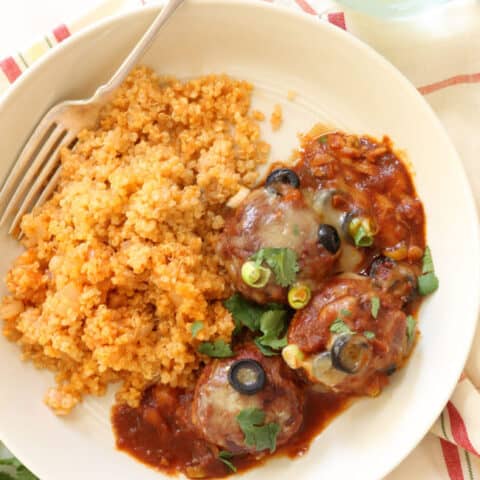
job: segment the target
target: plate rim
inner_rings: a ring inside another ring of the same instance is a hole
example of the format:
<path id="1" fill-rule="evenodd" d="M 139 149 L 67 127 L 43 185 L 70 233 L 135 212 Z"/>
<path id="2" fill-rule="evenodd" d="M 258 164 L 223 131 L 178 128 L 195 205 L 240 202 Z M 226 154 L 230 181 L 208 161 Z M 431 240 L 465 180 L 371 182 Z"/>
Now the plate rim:
<path id="1" fill-rule="evenodd" d="M 346 38 L 356 47 L 360 49 L 374 61 L 385 68 L 401 82 L 406 92 L 410 94 L 423 109 L 428 116 L 431 123 L 442 135 L 448 147 L 448 156 L 455 161 L 463 184 L 466 204 L 470 208 L 469 216 L 478 221 L 473 242 L 476 246 L 475 252 L 469 252 L 474 260 L 480 261 L 480 240 L 479 213 L 474 198 L 472 188 L 468 180 L 467 175 L 459 154 L 445 128 L 431 106 L 402 72 L 398 69 L 386 58 L 370 46 L 351 33 L 313 15 L 298 11 L 291 7 L 255 0 L 188 0 L 193 4 L 203 4 L 228 8 L 245 8 L 271 10 L 291 18 L 295 22 L 306 22 L 317 28 L 329 30 L 331 35 Z M 127 18 L 151 14 L 161 9 L 162 5 L 147 5 L 123 12 L 118 13 L 97 21 L 75 33 L 49 51 L 30 67 L 11 85 L 7 89 L 0 98 L 0 116 L 5 107 L 31 78 L 36 72 L 55 60 L 56 56 L 60 55 L 73 44 L 82 42 L 87 36 L 106 29 L 110 26 Z M 445 397 L 438 403 L 439 407 L 432 409 L 427 421 L 421 422 L 424 427 L 417 429 L 418 435 L 400 452 L 396 450 L 395 460 L 381 471 L 380 479 L 392 472 L 418 445 L 428 432 L 442 411 L 457 386 L 457 380 L 445 390 Z M 471 329 L 468 348 L 464 350 L 462 366 L 458 371 L 459 378 L 470 353 L 480 319 L 480 272 L 476 273 L 477 293 L 476 299 L 477 311 L 471 312 L 476 318 L 471 324 Z M 0 437 L 10 451 L 23 461 L 22 448 L 18 448 L 17 442 L 10 442 L 0 426 Z M 24 465 L 33 465 L 28 460 Z"/>

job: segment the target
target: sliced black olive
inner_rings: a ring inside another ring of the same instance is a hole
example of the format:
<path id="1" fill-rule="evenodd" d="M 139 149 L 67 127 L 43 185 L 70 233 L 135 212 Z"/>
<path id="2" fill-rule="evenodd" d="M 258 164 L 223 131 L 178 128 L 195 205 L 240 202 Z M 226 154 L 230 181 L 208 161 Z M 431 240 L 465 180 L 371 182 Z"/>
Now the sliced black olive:
<path id="1" fill-rule="evenodd" d="M 300 181 L 298 175 L 292 170 L 285 168 L 277 169 L 271 172 L 266 179 L 265 186 L 269 188 L 275 189 L 275 185 L 281 183 L 279 184 L 289 185 L 294 188 L 300 188 Z"/>
<path id="2" fill-rule="evenodd" d="M 356 214 L 356 213 L 352 211 L 352 212 L 345 213 L 342 219 L 341 223 L 341 227 L 343 234 L 344 238 L 348 239 L 350 243 L 354 244 L 354 242 L 349 232 L 349 225 L 353 218 L 355 218 Z"/>
<path id="3" fill-rule="evenodd" d="M 264 370 L 260 363 L 252 359 L 244 359 L 236 361 L 232 364 L 228 373 L 228 379 L 231 386 L 239 393 L 247 395 L 252 395 L 263 389 L 266 379 Z"/>
<path id="4" fill-rule="evenodd" d="M 318 355 L 313 359 L 312 366 L 312 373 L 316 378 L 321 379 L 325 372 L 332 368 L 331 352 L 325 351 Z"/>
<path id="5" fill-rule="evenodd" d="M 364 336 L 356 334 L 342 334 L 335 340 L 331 350 L 332 365 L 339 370 L 352 374 L 357 373 L 364 369 L 369 362 L 372 354 L 371 346 Z"/>
<path id="6" fill-rule="evenodd" d="M 393 375 L 396 371 L 397 369 L 397 365 L 395 364 L 393 364 L 389 366 L 382 372 L 384 373 L 388 376 L 389 376 Z"/>
<path id="7" fill-rule="evenodd" d="M 341 241 L 338 233 L 336 229 L 332 225 L 326 224 L 321 224 L 318 229 L 318 242 L 328 251 L 333 254 L 337 253 L 341 245 Z"/>

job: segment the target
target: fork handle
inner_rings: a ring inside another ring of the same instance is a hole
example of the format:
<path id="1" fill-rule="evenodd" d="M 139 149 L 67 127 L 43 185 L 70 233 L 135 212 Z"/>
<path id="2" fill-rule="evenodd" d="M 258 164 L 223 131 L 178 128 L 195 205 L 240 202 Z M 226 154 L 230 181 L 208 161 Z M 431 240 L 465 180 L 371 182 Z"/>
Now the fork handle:
<path id="1" fill-rule="evenodd" d="M 168 0 L 145 33 L 119 67 L 108 82 L 98 88 L 95 93 L 93 99 L 99 101 L 108 100 L 111 93 L 119 87 L 137 63 L 137 62 L 148 49 L 154 40 L 158 32 L 176 10 L 185 0 Z"/>

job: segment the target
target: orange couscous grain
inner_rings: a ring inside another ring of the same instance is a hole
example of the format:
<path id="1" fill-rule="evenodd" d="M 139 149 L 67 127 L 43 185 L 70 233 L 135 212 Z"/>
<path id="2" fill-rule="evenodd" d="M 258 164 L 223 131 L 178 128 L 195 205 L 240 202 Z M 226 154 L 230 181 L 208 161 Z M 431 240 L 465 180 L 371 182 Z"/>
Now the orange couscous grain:
<path id="1" fill-rule="evenodd" d="M 62 176 L 56 192 L 47 203 L 24 217 L 22 223 L 24 252 L 9 271 L 6 281 L 11 294 L 2 300 L 0 314 L 4 319 L 4 335 L 21 346 L 25 358 L 56 373 L 56 385 L 46 393 L 45 401 L 57 414 L 66 414 L 87 394 L 102 395 L 110 382 L 123 381 L 117 399 L 136 406 L 144 388 L 155 380 L 170 386 L 187 386 L 193 382 L 196 370 L 207 359 L 197 353 L 198 343 L 219 338 L 229 340 L 233 327 L 232 318 L 221 302 L 231 293 L 215 249 L 224 222 L 222 214 L 227 201 L 243 188 L 253 186 L 257 178 L 257 166 L 265 161 L 269 148 L 259 138 L 258 115 L 250 113 L 251 84 L 223 76 L 210 75 L 183 83 L 171 78 L 161 79 L 144 67 L 135 70 L 102 113 L 97 130 L 83 131 L 75 148 L 62 153 Z M 204 326 L 194 339 L 191 334 L 191 324 L 201 320 Z"/>
<path id="2" fill-rule="evenodd" d="M 271 115 L 270 121 L 271 125 L 273 131 L 277 131 L 281 126 L 283 119 L 282 109 L 280 105 L 276 104 Z"/>

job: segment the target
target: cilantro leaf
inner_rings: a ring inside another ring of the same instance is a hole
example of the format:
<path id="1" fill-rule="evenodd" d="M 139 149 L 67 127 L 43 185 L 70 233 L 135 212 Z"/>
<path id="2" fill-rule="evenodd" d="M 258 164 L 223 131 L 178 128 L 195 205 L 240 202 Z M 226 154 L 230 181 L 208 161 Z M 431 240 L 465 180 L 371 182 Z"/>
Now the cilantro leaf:
<path id="1" fill-rule="evenodd" d="M 429 272 L 418 277 L 417 281 L 418 291 L 420 295 L 424 296 L 434 292 L 438 289 L 439 285 L 439 281 L 434 272 Z"/>
<path id="2" fill-rule="evenodd" d="M 257 338 L 257 339 L 254 340 L 254 342 L 260 351 L 264 356 L 275 356 L 280 354 L 280 352 L 278 351 L 276 351 L 271 348 L 267 346 L 262 345 Z"/>
<path id="3" fill-rule="evenodd" d="M 296 274 L 299 270 L 299 266 L 297 262 L 297 256 L 294 250 L 287 248 L 261 248 L 250 258 L 260 265 L 264 262 L 268 265 L 275 275 L 276 283 L 282 287 L 286 287 L 294 283 L 296 279 Z"/>
<path id="4" fill-rule="evenodd" d="M 373 331 L 364 331 L 363 334 L 364 337 L 370 340 L 375 338 L 376 335 L 375 334 Z"/>
<path id="5" fill-rule="evenodd" d="M 408 340 L 409 344 L 410 343 L 414 340 L 416 332 L 416 321 L 413 316 L 409 315 L 408 315 L 406 319 L 406 332 Z"/>
<path id="6" fill-rule="evenodd" d="M 16 474 L 12 476 L 12 475 L 5 472 L 0 472 L 0 480 L 40 480 L 18 460 L 15 458 L 8 458 L 6 459 L 0 459 L 0 465 L 10 466 L 16 470 Z"/>
<path id="7" fill-rule="evenodd" d="M 218 459 L 226 465 L 231 471 L 236 472 L 237 472 L 237 469 L 230 460 L 233 458 L 233 454 L 231 452 L 227 451 L 220 451 L 218 457 Z"/>
<path id="8" fill-rule="evenodd" d="M 438 289 L 439 285 L 439 281 L 437 277 L 434 272 L 434 266 L 430 248 L 427 246 L 424 251 L 424 254 L 422 260 L 422 275 L 418 277 L 418 291 L 420 295 L 424 296 L 434 292 Z"/>
<path id="9" fill-rule="evenodd" d="M 280 431 L 280 426 L 276 423 L 263 424 L 265 420 L 265 412 L 256 408 L 246 408 L 239 413 L 236 418 L 241 429 L 245 436 L 244 442 L 248 446 L 254 446 L 258 452 L 267 449 L 269 449 L 272 454 L 276 448 L 276 440 L 277 436 Z"/>
<path id="10" fill-rule="evenodd" d="M 353 332 L 344 321 L 340 318 L 336 318 L 329 328 L 330 332 L 337 334 L 352 334 Z"/>
<path id="11" fill-rule="evenodd" d="M 430 247 L 425 247 L 425 248 L 422 260 L 422 274 L 434 272 L 434 268 L 433 259 L 431 253 Z"/>
<path id="12" fill-rule="evenodd" d="M 196 321 L 191 324 L 191 332 L 192 338 L 195 338 L 201 329 L 202 330 L 204 327 L 204 325 L 202 321 Z"/>
<path id="13" fill-rule="evenodd" d="M 264 313 L 260 319 L 260 329 L 263 335 L 255 340 L 255 342 L 261 351 L 268 356 L 274 355 L 275 353 L 271 351 L 281 349 L 287 345 L 286 335 L 280 338 L 280 335 L 284 332 L 286 328 L 287 312 L 284 310 L 269 310 Z"/>
<path id="14" fill-rule="evenodd" d="M 233 356 L 233 352 L 229 344 L 227 344 L 223 339 L 219 339 L 212 342 L 204 342 L 198 346 L 198 350 L 200 353 L 216 358 L 225 358 Z"/>
<path id="15" fill-rule="evenodd" d="M 224 302 L 225 308 L 231 313 L 235 323 L 235 327 L 234 334 L 239 333 L 243 326 L 247 327 L 252 332 L 257 331 L 259 327 L 259 321 L 261 316 L 264 312 L 264 308 L 254 303 L 247 300 L 240 294 L 236 293 Z"/>
<path id="16" fill-rule="evenodd" d="M 371 312 L 372 316 L 376 319 L 377 318 L 381 303 L 379 297 L 375 296 L 371 298 Z"/>
<path id="17" fill-rule="evenodd" d="M 15 478 L 9 474 L 5 472 L 0 472 L 0 480 L 15 480 Z"/>

